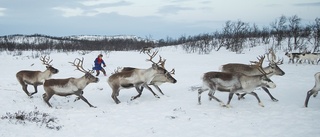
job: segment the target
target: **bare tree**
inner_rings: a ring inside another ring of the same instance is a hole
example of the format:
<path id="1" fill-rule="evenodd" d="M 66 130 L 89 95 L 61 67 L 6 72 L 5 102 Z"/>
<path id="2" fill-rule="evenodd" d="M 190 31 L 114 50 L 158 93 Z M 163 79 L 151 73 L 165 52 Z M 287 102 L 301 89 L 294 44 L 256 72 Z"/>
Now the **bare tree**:
<path id="1" fill-rule="evenodd" d="M 287 19 L 283 14 L 277 21 L 277 19 L 273 22 L 270 24 L 273 37 L 274 37 L 276 42 L 277 42 L 276 45 L 276 46 L 280 46 L 282 41 L 283 41 L 285 36 L 285 32 L 287 28 L 287 26 L 285 24 L 287 20 Z"/>
<path id="2" fill-rule="evenodd" d="M 313 52 L 319 52 L 320 50 L 320 18 L 316 18 L 314 24 L 312 24 L 310 25 L 311 31 L 311 35 L 310 35 L 313 40 L 313 46 L 314 44 Z"/>
<path id="3" fill-rule="evenodd" d="M 301 37 L 300 38 L 301 34 L 300 33 L 301 29 L 300 22 L 301 22 L 301 18 L 300 18 L 296 15 L 295 15 L 291 17 L 290 16 L 288 20 L 289 24 L 288 23 L 289 36 L 290 38 L 293 37 L 294 47 L 293 49 L 295 50 L 299 48 L 299 40 Z"/>

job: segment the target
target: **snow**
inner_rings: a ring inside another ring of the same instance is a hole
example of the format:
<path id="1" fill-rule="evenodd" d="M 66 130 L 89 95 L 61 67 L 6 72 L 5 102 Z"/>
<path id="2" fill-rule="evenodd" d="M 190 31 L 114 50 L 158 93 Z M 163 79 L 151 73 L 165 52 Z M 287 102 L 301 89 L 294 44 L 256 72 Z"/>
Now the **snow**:
<path id="1" fill-rule="evenodd" d="M 39 137 L 48 136 L 52 137 L 71 136 L 102 136 L 135 137 L 141 136 L 156 137 L 174 137 L 178 136 L 187 137 L 202 136 L 200 137 L 219 136 L 238 137 L 242 136 L 251 137 L 268 137 L 272 136 L 291 137 L 312 137 L 320 135 L 320 131 L 317 126 L 320 122 L 320 97 L 312 98 L 311 96 L 308 109 L 303 106 L 307 91 L 314 87 L 314 74 L 320 70 L 319 65 L 299 64 L 287 64 L 288 60 L 281 51 L 277 52 L 278 57 L 286 59 L 280 67 L 287 73 L 283 76 L 275 76 L 271 78 L 278 86 L 270 91 L 279 101 L 274 103 L 264 91 L 259 88 L 255 90 L 266 107 L 261 107 L 253 96 L 247 95 L 245 99 L 239 101 L 235 96 L 231 102 L 231 108 L 220 107 L 218 102 L 208 100 L 207 92 L 202 93 L 202 104 L 198 105 L 197 99 L 198 93 L 192 89 L 201 85 L 201 77 L 203 73 L 210 71 L 217 71 L 220 65 L 233 62 L 248 64 L 250 60 L 256 60 L 256 57 L 265 53 L 267 48 L 261 46 L 256 48 L 243 51 L 243 55 L 221 50 L 207 55 L 188 54 L 178 47 L 160 48 L 158 54 L 167 59 L 166 65 L 167 71 L 175 67 L 176 72 L 174 76 L 177 80 L 176 84 L 166 83 L 160 86 L 165 95 L 162 95 L 153 88 L 160 98 L 155 98 L 150 91 L 144 90 L 142 96 L 134 101 L 130 101 L 131 96 L 138 94 L 134 89 L 122 89 L 119 96 L 120 104 L 116 104 L 111 97 L 111 90 L 107 82 L 108 77 L 99 75 L 100 82 L 89 84 L 84 90 L 84 97 L 97 108 L 91 108 L 81 100 L 74 102 L 75 96 L 64 97 L 54 96 L 49 101 L 54 108 L 49 108 L 42 98 L 43 86 L 38 87 L 39 92 L 30 98 L 25 94 L 15 77 L 16 73 L 21 70 L 41 70 L 45 69 L 38 58 L 32 58 L 32 51 L 24 51 L 21 56 L 8 55 L 7 52 L 0 52 L 1 79 L 0 90 L 0 117 L 4 116 L 8 113 L 15 113 L 20 111 L 29 112 L 38 111 L 56 118 L 56 125 L 63 127 L 59 130 L 49 129 L 36 123 L 30 122 L 22 124 L 6 119 L 0 119 L 0 136 L 12 136 Z M 97 55 L 104 52 L 95 51 L 85 55 L 81 55 L 77 52 L 71 53 L 63 53 L 51 52 L 50 56 L 54 67 L 59 69 L 59 73 L 52 76 L 54 78 L 82 77 L 83 73 L 78 71 L 70 64 L 74 59 L 84 57 L 84 68 L 92 68 L 93 62 Z M 136 51 L 111 51 L 103 58 L 107 64 L 106 70 L 109 76 L 118 67 L 128 66 L 132 67 L 145 68 L 151 67 L 151 63 L 144 60 L 148 57 Z M 216 92 L 216 96 L 226 103 L 229 94 L 221 92 Z M 33 86 L 28 86 L 29 93 L 34 91 Z M 265 67 L 268 62 L 264 62 Z"/>

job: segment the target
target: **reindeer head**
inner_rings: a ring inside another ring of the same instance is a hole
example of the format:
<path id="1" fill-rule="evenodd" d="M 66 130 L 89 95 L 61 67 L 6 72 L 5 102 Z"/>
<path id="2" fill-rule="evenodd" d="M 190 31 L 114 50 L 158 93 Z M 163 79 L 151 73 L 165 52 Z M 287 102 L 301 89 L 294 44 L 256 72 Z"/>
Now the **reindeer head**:
<path id="1" fill-rule="evenodd" d="M 48 70 L 53 74 L 55 74 L 59 72 L 59 70 L 53 67 L 51 67 L 53 66 L 49 64 L 54 60 L 52 58 L 51 61 L 49 56 L 48 58 L 45 56 L 41 56 L 40 58 L 40 62 L 41 60 L 44 66 L 45 64 L 47 69 Z"/>
<path id="2" fill-rule="evenodd" d="M 88 80 L 88 83 L 97 83 L 99 80 L 100 79 L 92 75 L 93 71 L 94 70 L 90 70 L 86 71 L 83 67 L 83 62 L 84 58 L 83 57 L 81 61 L 79 58 L 77 58 L 73 61 L 75 62 L 68 62 L 70 63 L 77 68 L 75 69 L 78 70 L 81 72 L 85 73 L 84 77 Z"/>
<path id="3" fill-rule="evenodd" d="M 156 75 L 157 76 L 153 79 L 157 79 L 154 81 L 159 81 L 166 82 L 175 83 L 178 81 L 170 75 L 175 73 L 175 69 L 172 69 L 170 72 L 165 69 L 165 65 L 166 59 L 162 59 L 162 58 L 160 55 L 159 58 L 160 58 L 158 62 L 157 63 L 152 60 L 156 55 L 159 52 L 158 51 L 154 52 L 152 54 L 148 53 L 147 53 L 150 58 L 146 60 L 151 62 L 153 63 L 152 67 L 155 69 L 157 69 L 160 73 Z"/>
<path id="4" fill-rule="evenodd" d="M 262 81 L 263 87 L 271 88 L 275 88 L 276 86 L 276 85 L 271 79 L 267 77 L 268 74 L 266 73 L 262 67 L 263 61 L 265 57 L 266 56 L 261 56 L 257 57 L 258 61 L 251 61 L 251 63 L 253 63 L 257 69 L 261 72 L 262 75 L 260 77 Z"/>

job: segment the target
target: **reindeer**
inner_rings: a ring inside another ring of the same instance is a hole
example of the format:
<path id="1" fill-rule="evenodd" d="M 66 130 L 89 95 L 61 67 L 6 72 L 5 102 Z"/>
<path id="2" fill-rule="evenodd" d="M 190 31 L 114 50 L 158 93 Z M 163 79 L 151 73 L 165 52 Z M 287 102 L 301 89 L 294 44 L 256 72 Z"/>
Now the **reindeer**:
<path id="1" fill-rule="evenodd" d="M 156 53 L 152 53 L 154 54 L 154 56 L 150 56 L 150 59 L 147 61 L 151 61 L 153 63 L 151 68 L 145 69 L 130 68 L 130 71 L 121 71 L 117 73 L 112 74 L 108 79 L 108 83 L 112 90 L 112 94 L 111 96 L 115 102 L 117 104 L 121 103 L 117 97 L 119 95 L 120 89 L 126 88 L 130 88 L 135 87 L 138 93 L 138 95 L 132 97 L 131 100 L 133 100 L 141 96 L 142 92 L 142 87 L 140 90 L 140 86 L 146 88 L 152 92 L 155 97 L 159 98 L 148 85 L 152 83 L 152 80 L 156 77 L 163 76 L 167 78 L 168 71 L 162 67 L 157 63 L 153 62 L 152 59 L 154 57 Z M 172 83 L 176 83 L 176 79 L 172 79 L 171 81 Z"/>
<path id="2" fill-rule="evenodd" d="M 289 59 L 288 65 L 291 61 L 292 63 L 293 65 L 294 63 L 295 58 L 298 62 L 299 56 L 303 53 L 290 53 L 286 52 L 285 54 Z"/>
<path id="3" fill-rule="evenodd" d="M 313 88 L 307 92 L 307 94 L 304 106 L 307 107 L 308 107 L 308 104 L 310 96 L 313 95 L 313 97 L 316 97 L 318 93 L 320 90 L 320 72 L 316 72 L 318 73 L 315 73 L 314 78 L 315 76 L 315 84 Z"/>
<path id="4" fill-rule="evenodd" d="M 150 85 L 154 86 L 163 96 L 164 94 L 160 88 L 159 86 L 164 83 L 168 82 L 171 83 L 175 83 L 177 82 L 175 78 L 173 78 L 171 74 L 175 75 L 175 69 L 173 69 L 169 72 L 166 72 L 165 75 L 156 75 L 151 81 L 148 85 Z M 118 68 L 116 72 L 127 71 L 134 71 L 139 68 L 127 67 L 123 67 L 125 68 Z M 158 63 L 155 64 L 157 64 L 163 68 L 165 69 L 165 67 L 164 67 L 166 59 L 162 60 L 162 58 L 160 55 L 160 59 Z M 151 61 L 152 63 L 156 63 L 152 61 L 152 58 L 159 52 L 154 52 L 151 56 L 149 53 L 147 53 L 149 56 L 151 58 L 146 61 Z M 142 93 L 144 87 L 142 85 L 141 90 Z M 151 91 L 154 95 L 158 97 L 155 93 Z"/>
<path id="5" fill-rule="evenodd" d="M 203 87 L 198 90 L 198 103 L 201 104 L 201 93 L 205 91 L 209 90 L 208 96 L 213 99 L 214 99 L 219 102 L 221 106 L 228 107 L 230 107 L 230 102 L 232 98 L 234 93 L 247 93 L 252 95 L 256 97 L 260 106 L 264 107 L 264 106 L 258 96 L 254 91 L 257 87 L 262 87 L 275 88 L 276 84 L 267 77 L 267 73 L 265 72 L 261 66 L 265 57 L 261 56 L 258 58 L 259 62 L 254 62 L 259 71 L 261 72 L 260 75 L 250 76 L 244 75 L 246 74 L 236 72 L 232 73 L 228 72 L 208 72 L 204 74 L 202 78 L 203 82 Z M 220 100 L 214 96 L 214 94 L 216 90 L 223 92 L 229 92 L 229 96 L 228 101 L 226 106 L 221 100 Z"/>
<path id="6" fill-rule="evenodd" d="M 140 51 L 140 55 L 142 53 L 151 53 L 151 50 L 155 48 L 156 47 L 150 46 L 144 46 L 146 47 L 142 47 Z"/>
<path id="7" fill-rule="evenodd" d="M 30 97 L 38 92 L 37 87 L 38 85 L 42 85 L 44 81 L 44 80 L 48 79 L 54 74 L 58 73 L 59 71 L 51 65 L 49 64 L 54 60 L 50 60 L 50 57 L 42 56 L 41 58 L 40 56 L 40 61 L 42 61 L 43 65 L 46 65 L 46 70 L 42 72 L 40 71 L 23 70 L 16 73 L 16 77 L 22 87 L 23 91 Z M 27 89 L 28 84 L 29 85 L 33 85 L 35 90 L 33 93 L 29 93 Z"/>
<path id="8" fill-rule="evenodd" d="M 313 63 L 311 64 L 316 64 L 317 62 L 317 65 L 319 61 L 318 61 L 320 57 L 320 54 L 318 53 L 303 53 L 305 54 L 300 54 L 298 57 L 298 61 L 296 62 L 301 64 L 303 60 L 308 61 L 309 64 Z"/>
<path id="9" fill-rule="evenodd" d="M 78 70 L 86 74 L 79 78 L 72 78 L 74 77 L 63 79 L 50 79 L 45 81 L 44 83 L 44 87 L 45 93 L 43 94 L 43 98 L 46 103 L 47 103 L 49 107 L 52 107 L 50 103 L 49 102 L 50 98 L 54 95 L 64 96 L 75 95 L 77 96 L 85 102 L 91 107 L 96 107 L 92 105 L 91 105 L 83 95 L 83 90 L 88 84 L 92 83 L 96 83 L 100 80 L 98 78 L 93 76 L 92 73 L 94 71 L 86 71 L 83 67 L 83 60 L 85 59 L 79 60 L 81 59 L 77 58 L 72 62 L 68 62 L 70 63 L 77 68 L 75 69 Z"/>
<path id="10" fill-rule="evenodd" d="M 237 72 L 242 73 L 249 76 L 257 75 L 261 74 L 260 70 L 255 66 L 257 65 L 251 65 L 234 63 L 230 63 L 221 66 L 220 69 L 223 72 L 231 72 L 229 73 Z M 278 65 L 284 64 L 283 63 L 283 58 L 282 60 L 278 59 L 278 61 L 274 61 L 277 60 L 273 50 L 271 49 L 269 49 L 269 53 L 267 53 L 268 60 L 269 62 L 268 66 L 263 68 L 263 71 L 267 73 L 268 74 L 267 77 L 269 78 L 274 75 L 282 76 L 286 74 L 285 73 Z M 273 101 L 277 102 L 279 100 L 272 96 L 272 95 L 267 88 L 262 86 L 261 88 L 266 92 Z M 241 94 L 237 96 L 239 96 L 239 99 L 243 98 L 245 95 L 246 94 Z M 271 54 L 271 57 L 268 55 Z"/>

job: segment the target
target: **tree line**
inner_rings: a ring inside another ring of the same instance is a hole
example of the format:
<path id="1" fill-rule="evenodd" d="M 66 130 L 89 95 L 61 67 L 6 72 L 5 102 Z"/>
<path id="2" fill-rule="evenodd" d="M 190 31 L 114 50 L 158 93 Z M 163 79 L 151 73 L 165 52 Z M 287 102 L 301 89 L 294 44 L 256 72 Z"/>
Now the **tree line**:
<path id="1" fill-rule="evenodd" d="M 271 25 L 260 28 L 255 24 L 250 24 L 240 20 L 236 21 L 226 21 L 224 27 L 220 31 L 218 30 L 212 33 L 206 33 L 193 36 L 181 36 L 176 39 L 169 37 L 155 41 L 150 38 L 145 38 L 143 39 L 134 37 L 130 38 L 106 38 L 90 40 L 91 39 L 79 39 L 71 37 L 57 37 L 38 34 L 30 35 L 12 35 L 0 36 L 0 50 L 6 50 L 10 51 L 17 50 L 33 50 L 37 51 L 46 50 L 68 51 L 87 50 L 91 51 L 94 50 L 121 51 L 134 50 L 139 50 L 145 47 L 159 47 L 177 45 L 181 45 L 186 52 L 193 53 L 206 54 L 214 50 L 219 51 L 222 47 L 233 52 L 240 52 L 244 49 L 254 47 L 263 44 L 271 44 L 274 49 L 281 49 L 289 52 L 294 51 L 305 52 L 303 51 L 320 52 L 320 18 L 317 18 L 312 22 L 308 24 L 301 24 L 302 19 L 296 15 L 289 17 L 282 15 L 269 24 Z"/>

